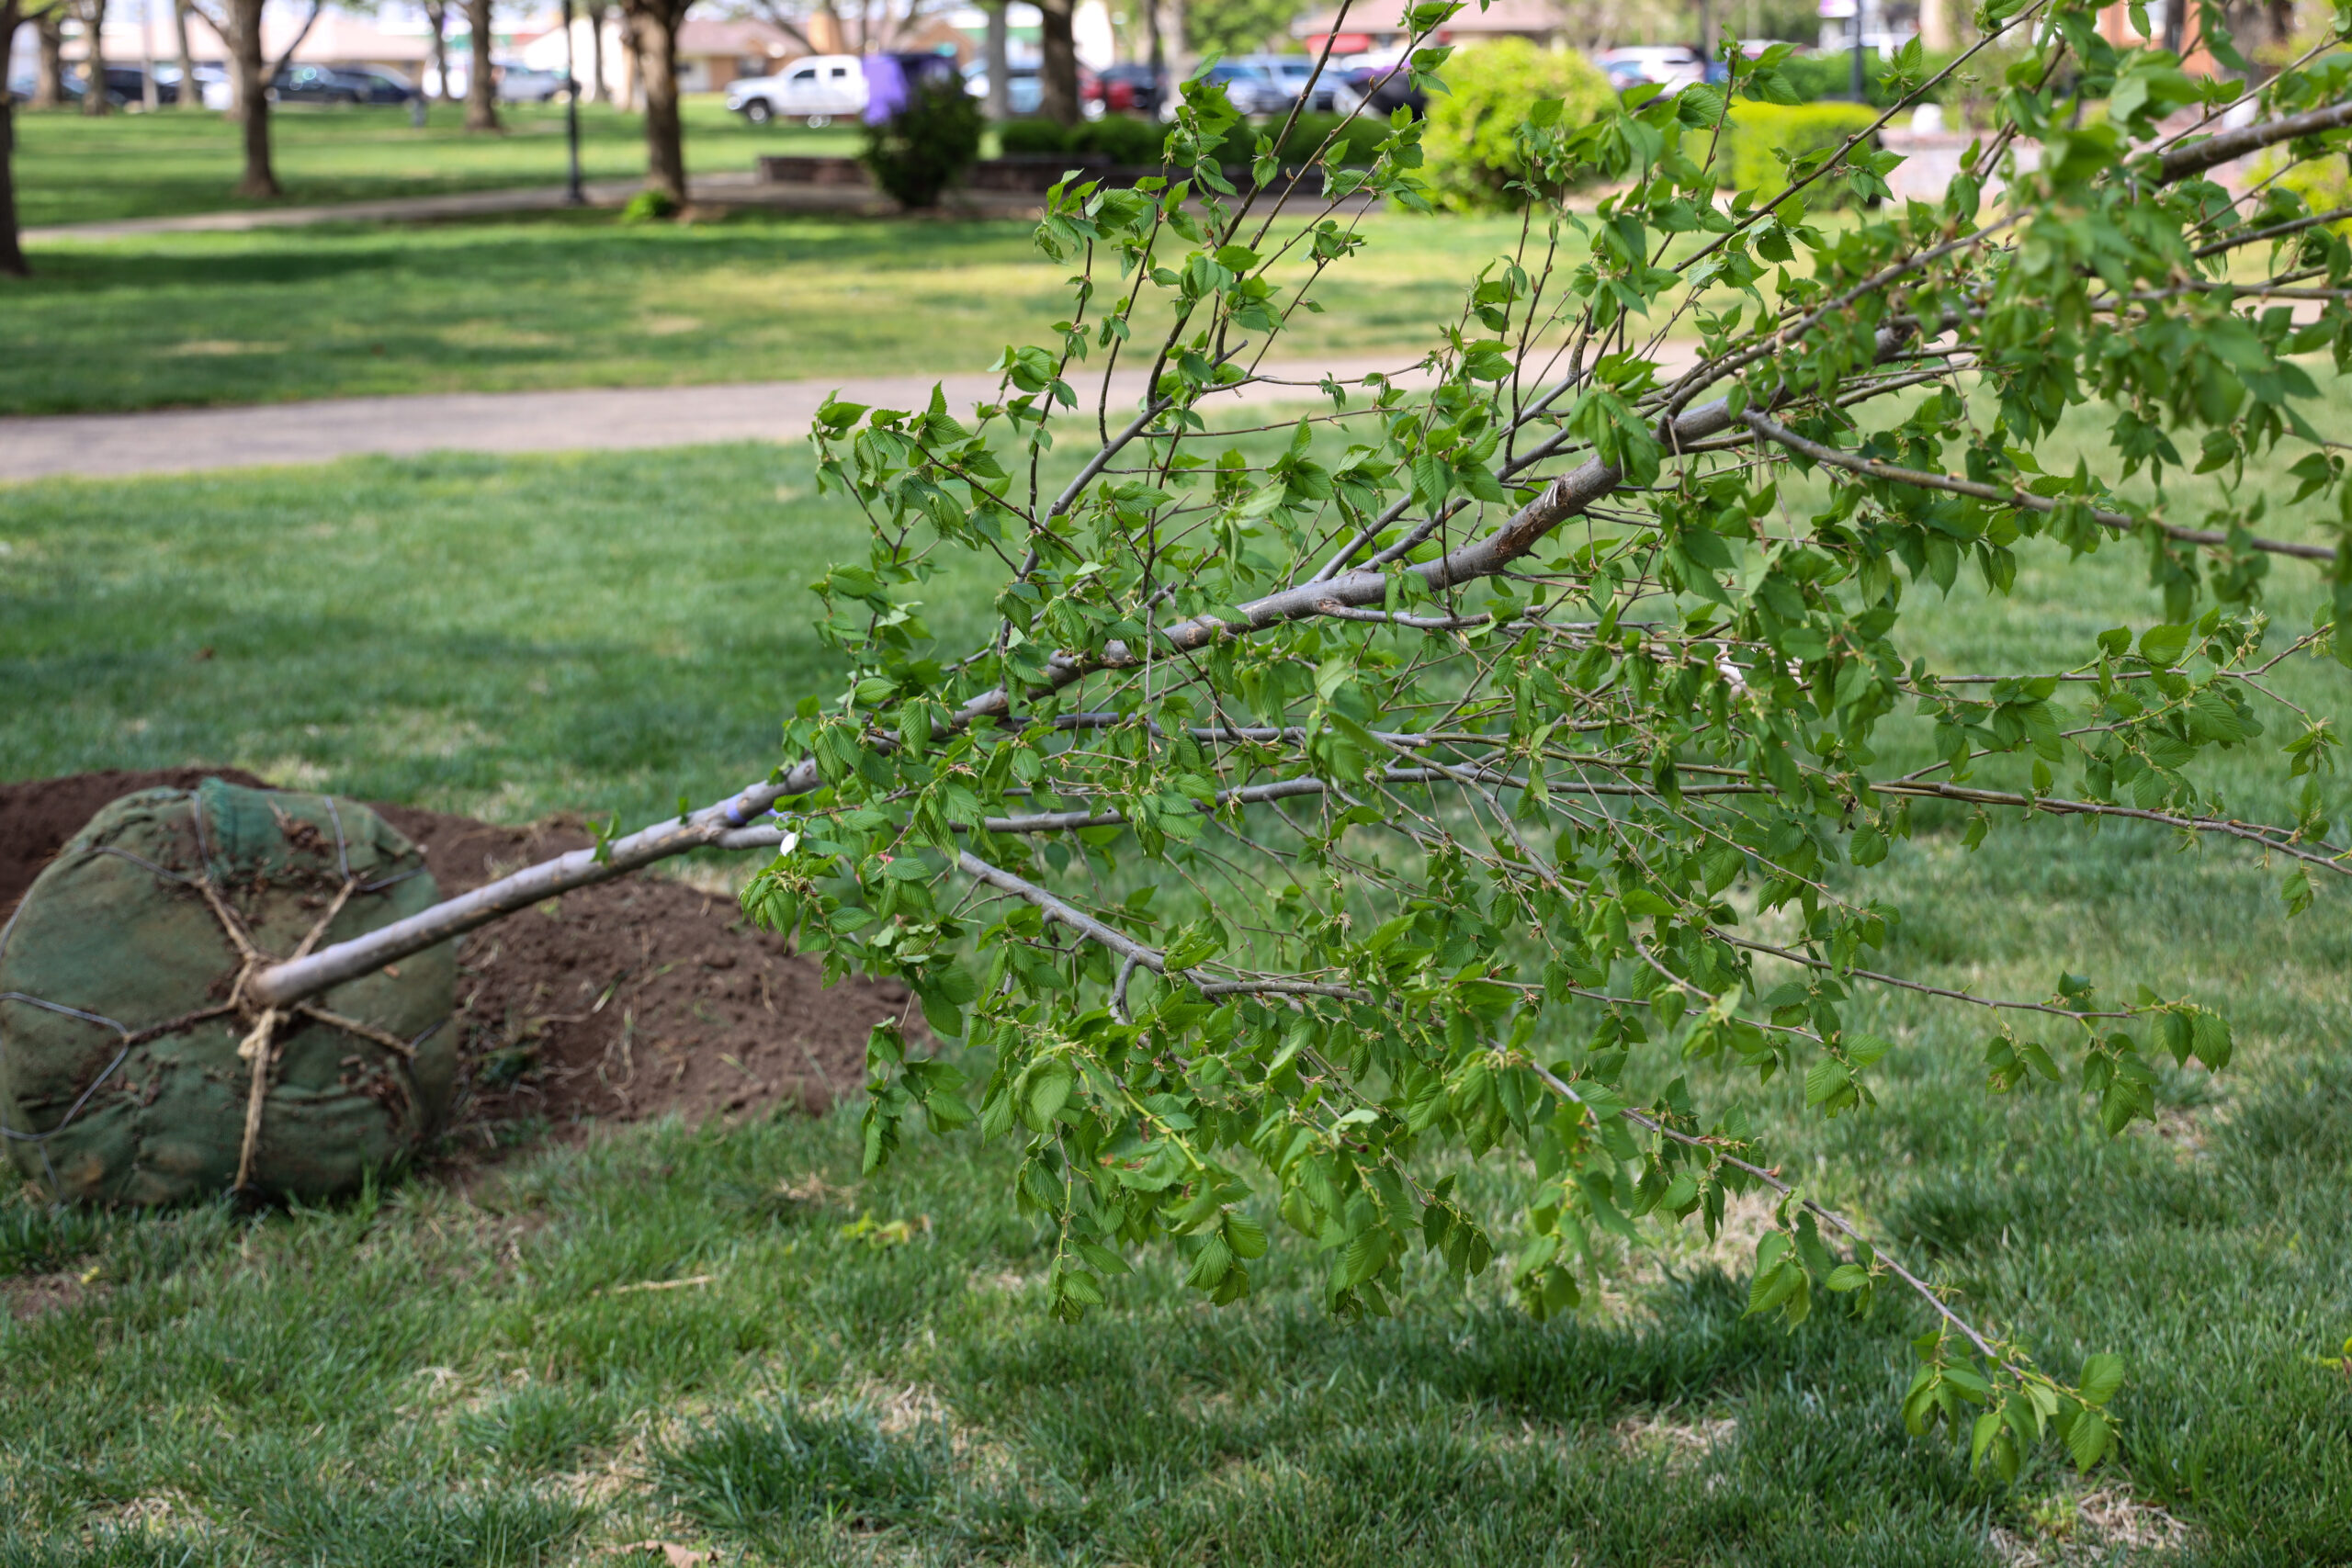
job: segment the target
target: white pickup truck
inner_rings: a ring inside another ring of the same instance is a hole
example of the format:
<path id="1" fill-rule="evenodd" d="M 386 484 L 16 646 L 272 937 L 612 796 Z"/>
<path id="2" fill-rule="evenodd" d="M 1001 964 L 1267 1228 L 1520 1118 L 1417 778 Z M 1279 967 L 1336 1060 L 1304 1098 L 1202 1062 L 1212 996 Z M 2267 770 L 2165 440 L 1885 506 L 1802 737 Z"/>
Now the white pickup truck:
<path id="1" fill-rule="evenodd" d="M 779 118 L 803 118 L 810 127 L 822 127 L 837 118 L 855 118 L 865 108 L 869 90 L 860 57 L 850 54 L 814 55 L 795 61 L 775 74 L 739 79 L 728 85 L 725 101 L 729 111 L 740 113 L 752 125 L 765 125 Z"/>

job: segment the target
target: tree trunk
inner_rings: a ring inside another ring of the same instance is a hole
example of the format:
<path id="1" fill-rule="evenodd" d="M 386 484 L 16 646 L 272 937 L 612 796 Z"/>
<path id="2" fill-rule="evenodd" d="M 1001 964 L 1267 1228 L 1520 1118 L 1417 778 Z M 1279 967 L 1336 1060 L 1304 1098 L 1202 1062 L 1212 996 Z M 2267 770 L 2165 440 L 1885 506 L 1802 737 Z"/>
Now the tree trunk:
<path id="1" fill-rule="evenodd" d="M 1159 0 L 1141 0 L 1140 13 L 1147 36 L 1147 62 L 1152 73 L 1152 97 L 1148 103 L 1138 107 L 1148 118 L 1157 118 L 1169 96 L 1168 71 L 1169 58 L 1165 44 L 1163 14 Z"/>
<path id="2" fill-rule="evenodd" d="M 605 34 L 608 7 L 599 4 L 587 9 L 587 19 L 591 31 L 592 78 L 589 96 L 591 103 L 605 104 L 610 102 L 610 91 L 606 77 Z"/>
<path id="3" fill-rule="evenodd" d="M 641 86 L 644 66 L 633 20 L 625 9 L 619 29 L 623 45 L 624 77 L 619 106 L 625 113 L 636 113 L 641 107 Z"/>
<path id="4" fill-rule="evenodd" d="M 189 0 L 173 0 L 174 41 L 179 75 L 175 107 L 181 109 L 201 108 L 200 94 L 193 74 L 193 62 L 188 28 Z"/>
<path id="5" fill-rule="evenodd" d="M 465 129 L 469 131 L 494 131 L 501 129 L 496 99 L 492 54 L 492 0 L 466 0 L 465 10 L 469 31 L 469 77 L 466 98 Z"/>
<path id="6" fill-rule="evenodd" d="M 628 15 L 642 82 L 648 166 L 647 186 L 683 205 L 687 198 L 675 51 L 677 30 L 684 6 L 657 5 L 632 6 Z"/>
<path id="7" fill-rule="evenodd" d="M 1699 51 L 1702 61 L 1712 62 L 1715 59 L 1718 32 L 1713 0 L 1697 0 L 1696 10 Z"/>
<path id="8" fill-rule="evenodd" d="M 1041 110 L 1045 117 L 1065 126 L 1075 126 L 1082 118 L 1073 29 L 1074 0 L 1041 0 Z"/>
<path id="9" fill-rule="evenodd" d="M 1001 122 L 1011 118 L 1009 82 L 1009 0 L 999 0 L 998 4 L 987 9 L 984 54 L 987 83 L 986 113 L 990 121 Z"/>
<path id="10" fill-rule="evenodd" d="M 103 35 L 107 0 L 85 0 L 80 11 L 85 39 L 85 86 L 81 111 L 87 116 L 105 116 L 109 110 L 106 82 Z"/>
<path id="11" fill-rule="evenodd" d="M 431 31 L 430 56 L 435 82 L 434 95 L 441 103 L 456 101 L 451 88 L 447 32 L 447 26 L 450 6 L 447 0 L 435 4 L 428 3 L 423 8 Z"/>
<path id="12" fill-rule="evenodd" d="M 28 276 L 30 269 L 21 249 L 13 182 L 13 103 L 6 88 L 10 71 L 14 39 L 21 15 L 17 0 L 0 0 L 0 276 Z"/>
<path id="13" fill-rule="evenodd" d="M 274 173 L 269 125 L 270 103 L 262 29 L 264 0 L 229 0 L 226 39 L 232 57 L 232 77 L 235 89 L 236 107 L 232 112 L 242 122 L 244 167 L 234 194 L 250 198 L 274 198 L 283 194 Z"/>
<path id="14" fill-rule="evenodd" d="M 66 101 L 62 53 L 64 16 L 62 6 L 53 6 L 36 19 L 38 44 L 38 67 L 35 89 L 29 106 L 35 108 L 56 108 Z"/>
<path id="15" fill-rule="evenodd" d="M 1923 49 L 1931 52 L 1949 52 L 1954 49 L 1956 41 L 1952 17 L 1952 0 L 1920 0 L 1919 32 Z"/>

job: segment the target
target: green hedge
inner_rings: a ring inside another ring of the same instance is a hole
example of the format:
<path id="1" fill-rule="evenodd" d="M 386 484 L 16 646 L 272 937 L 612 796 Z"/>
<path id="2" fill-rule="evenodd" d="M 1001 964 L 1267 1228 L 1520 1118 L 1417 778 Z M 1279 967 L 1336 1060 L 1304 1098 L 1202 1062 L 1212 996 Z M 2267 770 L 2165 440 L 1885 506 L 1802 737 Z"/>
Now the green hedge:
<path id="1" fill-rule="evenodd" d="M 1125 115 L 1108 115 L 1068 129 L 1044 119 L 1018 119 L 1000 128 L 1000 146 L 1006 156 L 1087 153 L 1103 153 L 1118 164 L 1133 166 L 1159 165 L 1163 159 L 1167 128 L 1153 120 Z M 1342 129 L 1343 116 L 1303 111 L 1282 141 L 1281 153 L 1285 163 L 1304 163 L 1336 131 L 1340 131 L 1339 162 L 1366 165 L 1374 160 L 1379 144 L 1392 133 L 1385 121 L 1374 116 L 1360 116 Z M 1280 120 L 1258 127 L 1242 121 L 1230 129 L 1217 149 L 1217 162 L 1227 166 L 1246 165 L 1254 159 L 1259 134 L 1272 135 L 1281 129 Z"/>
<path id="2" fill-rule="evenodd" d="M 999 128 L 999 144 L 1002 155 L 1014 156 L 1061 153 L 1069 151 L 1068 130 L 1054 121 L 1039 118 L 1008 120 Z"/>
<path id="3" fill-rule="evenodd" d="M 1851 52 L 1842 51 L 1792 57 L 1779 68 L 1806 102 L 1848 100 L 1851 90 Z M 1898 96 L 1891 90 L 1891 66 L 1883 54 L 1871 50 L 1865 61 L 1866 98 L 1871 107 L 1882 110 L 1892 106 Z M 1951 51 L 1925 52 L 1918 76 L 1921 83 L 1931 79 L 1958 57 Z M 1943 103 L 1953 100 L 1954 84 L 1950 80 L 1917 101 Z M 1997 84 L 2000 73 L 1990 62 L 1980 61 L 1976 73 L 1987 82 Z"/>
<path id="4" fill-rule="evenodd" d="M 1442 205 L 1460 210 L 1490 209 L 1517 204 L 1505 186 L 1521 174 L 1515 135 L 1539 101 L 1559 99 L 1566 105 L 1559 123 L 1568 128 L 1591 121 L 1606 111 L 1612 96 L 1605 75 L 1578 53 L 1544 50 L 1524 39 L 1506 38 L 1464 49 L 1442 68 L 1448 92 L 1431 97 L 1423 148 L 1433 194 Z"/>
<path id="5" fill-rule="evenodd" d="M 1876 111 L 1860 104 L 1829 102 L 1788 106 L 1736 102 L 1714 164 L 1722 187 L 1753 192 L 1769 197 L 1787 183 L 1776 149 L 1795 157 L 1822 149 L 1838 147 L 1878 118 Z M 1816 209 L 1844 204 L 1849 199 L 1844 180 L 1828 180 L 1808 189 L 1806 204 Z M 1703 150 L 1705 131 L 1687 132 L 1686 152 Z"/>

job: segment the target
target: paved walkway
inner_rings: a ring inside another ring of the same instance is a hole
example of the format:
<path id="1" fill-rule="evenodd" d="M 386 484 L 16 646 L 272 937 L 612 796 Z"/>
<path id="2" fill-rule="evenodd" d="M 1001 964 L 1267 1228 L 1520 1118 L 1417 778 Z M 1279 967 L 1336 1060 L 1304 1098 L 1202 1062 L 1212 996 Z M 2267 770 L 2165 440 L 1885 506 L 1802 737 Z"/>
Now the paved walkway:
<path id="1" fill-rule="evenodd" d="M 375 397 L 251 406 L 101 414 L 0 417 L 0 482 L 62 476 L 119 476 L 322 462 L 359 455 L 416 455 L 438 450 L 505 453 L 661 447 L 738 440 L 791 441 L 805 437 L 823 402 L 837 390 L 847 400 L 887 407 L 920 408 L 939 382 L 952 409 L 963 410 L 995 394 L 1000 381 L 990 374 L 961 374 L 942 378 L 910 376 L 675 387 Z M 1301 366 L 1268 366 L 1263 373 L 1298 385 L 1254 385 L 1237 396 L 1242 402 L 1260 403 L 1317 398 L 1314 383 L 1325 371 L 1348 378 L 1399 367 L 1394 358 Z M 1114 377 L 1113 406 L 1135 407 L 1144 389 L 1143 369 Z M 1080 384 L 1082 403 L 1089 399 L 1092 384 Z"/>

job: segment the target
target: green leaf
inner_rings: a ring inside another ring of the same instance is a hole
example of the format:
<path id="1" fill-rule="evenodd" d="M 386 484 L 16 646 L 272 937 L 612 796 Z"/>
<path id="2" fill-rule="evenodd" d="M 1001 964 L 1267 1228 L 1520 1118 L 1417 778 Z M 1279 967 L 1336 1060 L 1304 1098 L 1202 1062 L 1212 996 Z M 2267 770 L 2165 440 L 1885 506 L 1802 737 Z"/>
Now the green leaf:
<path id="1" fill-rule="evenodd" d="M 1847 1088 L 1850 1081 L 1850 1073 L 1846 1064 L 1832 1056 L 1823 1055 L 1808 1068 L 1804 1077 L 1805 1101 L 1808 1107 L 1818 1106 Z"/>
<path id="2" fill-rule="evenodd" d="M 2126 1375 L 2126 1365 L 2120 1357 L 2109 1353 L 2101 1353 L 2089 1358 L 2085 1364 L 2079 1392 L 2084 1403 L 2095 1406 L 2105 1406 L 2120 1387 Z"/>
<path id="3" fill-rule="evenodd" d="M 2188 626 L 2176 625 L 2163 625 L 2152 627 L 2142 635 L 2139 643 L 2140 653 L 2149 663 L 2159 668 L 2169 668 L 2175 665 L 2188 647 L 2192 634 Z"/>

